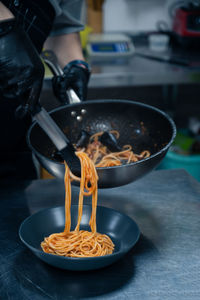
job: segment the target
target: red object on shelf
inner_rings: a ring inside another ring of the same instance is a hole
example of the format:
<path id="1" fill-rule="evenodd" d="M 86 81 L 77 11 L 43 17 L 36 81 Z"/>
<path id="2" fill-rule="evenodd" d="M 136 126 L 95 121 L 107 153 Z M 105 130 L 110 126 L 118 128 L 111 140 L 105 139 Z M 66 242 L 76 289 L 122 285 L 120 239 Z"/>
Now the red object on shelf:
<path id="1" fill-rule="evenodd" d="M 196 10 L 192 9 L 193 10 L 190 10 L 186 8 L 178 8 L 175 13 L 174 19 L 173 22 L 173 32 L 178 35 L 182 37 L 196 37 L 200 38 L 200 9 Z"/>

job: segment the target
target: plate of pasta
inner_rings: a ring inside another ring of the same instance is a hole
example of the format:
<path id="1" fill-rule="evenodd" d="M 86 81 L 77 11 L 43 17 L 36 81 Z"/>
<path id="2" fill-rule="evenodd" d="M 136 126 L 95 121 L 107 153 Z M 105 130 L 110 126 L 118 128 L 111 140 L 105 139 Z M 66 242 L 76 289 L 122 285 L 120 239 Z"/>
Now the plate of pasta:
<path id="1" fill-rule="evenodd" d="M 94 163 L 85 152 L 75 152 L 80 161 L 81 167 L 81 178 L 74 176 L 65 162 L 65 174 L 64 178 L 65 188 L 65 207 L 52 208 L 41 211 L 27 218 L 20 227 L 19 234 L 22 241 L 34 254 L 47 263 L 56 267 L 64 269 L 79 270 L 89 270 L 104 267 L 113 263 L 129 251 L 137 241 L 139 237 L 139 229 L 136 223 L 129 217 L 119 212 L 109 208 L 97 206 L 98 192 L 98 177 Z M 78 205 L 71 205 L 71 181 L 77 180 L 80 184 Z M 89 206 L 83 204 L 84 197 L 90 197 L 92 202 Z"/>
<path id="2" fill-rule="evenodd" d="M 47 253 L 42 250 L 41 244 L 45 237 L 49 237 L 53 233 L 62 233 L 65 226 L 65 207 L 62 206 L 42 210 L 24 220 L 19 229 L 19 234 L 22 241 L 37 257 L 48 264 L 61 269 L 80 271 L 93 270 L 102 268 L 112 264 L 122 257 L 135 245 L 139 238 L 140 234 L 139 228 L 133 219 L 122 213 L 113 209 L 101 206 L 97 206 L 96 217 L 96 222 L 98 233 L 108 236 L 111 240 L 114 246 L 113 252 L 109 254 L 104 254 L 101 256 L 96 256 L 94 252 L 92 257 L 85 256 L 81 257 L 65 256 L 57 255 L 54 253 Z M 92 205 L 83 205 L 82 217 L 80 225 L 80 231 L 91 231 L 88 225 L 92 209 Z M 75 228 L 78 218 L 78 205 L 71 205 L 71 227 Z M 91 247 L 89 244 L 87 247 Z"/>

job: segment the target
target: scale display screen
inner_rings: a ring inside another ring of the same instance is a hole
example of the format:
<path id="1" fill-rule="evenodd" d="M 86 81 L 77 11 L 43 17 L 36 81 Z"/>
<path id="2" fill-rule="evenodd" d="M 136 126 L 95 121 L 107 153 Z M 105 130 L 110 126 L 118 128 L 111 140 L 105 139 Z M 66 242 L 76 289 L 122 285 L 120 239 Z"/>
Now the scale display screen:
<path id="1" fill-rule="evenodd" d="M 97 43 L 91 44 L 92 51 L 98 53 L 111 53 L 128 52 L 129 50 L 129 46 L 127 42 L 121 42 L 117 43 Z"/>
<path id="2" fill-rule="evenodd" d="M 131 38 L 123 34 L 111 34 L 107 33 L 97 34 L 94 33 L 89 35 L 88 42 L 86 48 L 87 53 L 90 58 L 97 59 L 107 59 L 113 58 L 111 59 L 122 57 L 129 57 L 134 54 L 135 49 L 134 46 L 133 42 Z"/>

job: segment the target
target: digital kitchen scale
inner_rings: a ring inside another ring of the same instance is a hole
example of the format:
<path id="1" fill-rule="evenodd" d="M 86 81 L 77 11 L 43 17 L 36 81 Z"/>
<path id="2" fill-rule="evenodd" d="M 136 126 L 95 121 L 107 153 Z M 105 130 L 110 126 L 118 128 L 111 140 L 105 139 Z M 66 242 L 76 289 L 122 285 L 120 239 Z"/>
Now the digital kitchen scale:
<path id="1" fill-rule="evenodd" d="M 89 36 L 87 45 L 86 50 L 89 57 L 94 58 L 104 58 L 125 57 L 129 56 L 133 54 L 135 49 L 132 40 L 127 35 L 123 34 L 113 34 L 108 33 L 106 34 L 90 34 Z"/>

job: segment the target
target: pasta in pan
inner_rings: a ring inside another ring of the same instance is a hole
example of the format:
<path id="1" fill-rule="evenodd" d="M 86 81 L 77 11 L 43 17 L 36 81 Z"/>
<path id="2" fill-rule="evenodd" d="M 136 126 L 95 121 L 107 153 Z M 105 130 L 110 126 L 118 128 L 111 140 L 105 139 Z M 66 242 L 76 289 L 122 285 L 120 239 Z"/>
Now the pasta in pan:
<path id="1" fill-rule="evenodd" d="M 104 132 L 99 132 L 94 134 L 90 137 L 89 142 L 87 146 L 81 149 L 77 149 L 89 154 L 88 155 L 94 163 L 96 167 L 107 167 L 118 166 L 124 164 L 128 164 L 132 162 L 136 162 L 150 156 L 150 152 L 147 150 L 143 151 L 139 154 L 134 153 L 131 145 L 124 145 L 120 151 L 114 151 L 116 152 L 111 151 L 103 144 L 99 141 L 99 137 L 101 137 L 102 136 Z M 119 137 L 119 132 L 115 130 L 111 130 L 110 133 L 115 135 L 117 140 Z"/>
<path id="2" fill-rule="evenodd" d="M 143 159 L 150 157 L 151 154 L 149 150 L 143 150 L 140 154 L 133 152 L 133 148 L 130 144 L 124 145 L 120 148 L 117 144 L 117 140 L 119 137 L 119 133 L 117 130 L 113 130 L 105 132 L 101 131 L 94 134 L 88 138 L 89 134 L 86 131 L 82 130 L 83 136 L 82 144 L 80 145 L 79 140 L 74 146 L 77 152 L 85 152 L 93 162 L 96 168 L 117 166 L 124 165 L 142 160 Z M 112 141 L 114 148 L 112 146 L 112 151 L 106 143 L 106 141 L 102 142 L 101 139 L 106 133 L 112 137 L 116 137 L 116 140 Z M 64 162 L 58 151 L 53 151 L 52 158 L 60 162 Z M 86 139 L 84 140 L 84 134 Z M 80 139 L 81 140 L 82 136 Z"/>

